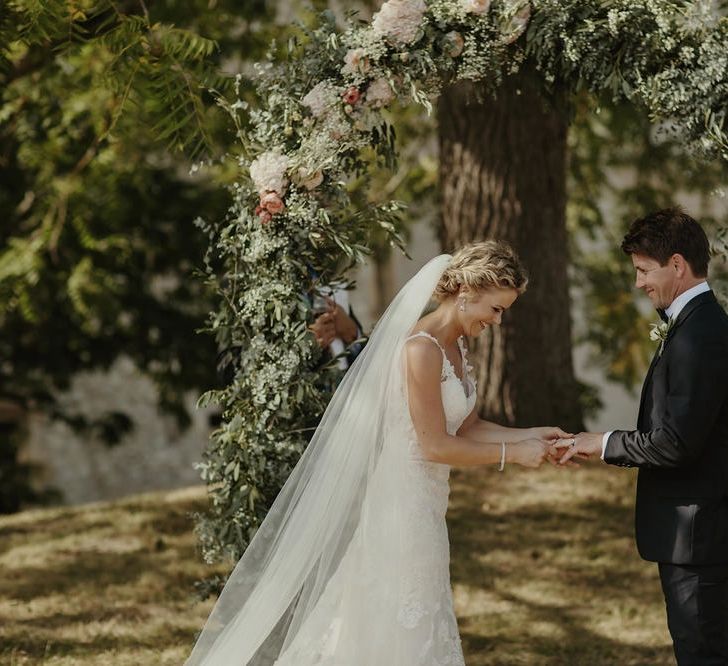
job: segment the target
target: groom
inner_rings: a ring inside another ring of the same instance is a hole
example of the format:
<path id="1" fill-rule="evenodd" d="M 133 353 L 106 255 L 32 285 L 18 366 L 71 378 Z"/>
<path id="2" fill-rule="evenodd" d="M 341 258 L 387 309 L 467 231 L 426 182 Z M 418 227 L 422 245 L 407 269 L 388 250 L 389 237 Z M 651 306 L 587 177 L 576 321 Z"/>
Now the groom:
<path id="1" fill-rule="evenodd" d="M 563 464 L 576 454 L 582 457 L 600 457 L 608 464 L 626 467 L 639 467 L 636 504 L 636 537 L 639 554 L 646 560 L 657 562 L 666 603 L 668 624 L 679 666 L 728 665 L 728 317 L 706 282 L 710 248 L 706 235 L 698 223 L 679 208 L 660 210 L 633 223 L 621 246 L 631 258 L 636 272 L 636 287 L 645 291 L 665 323 L 660 328 L 660 340 L 642 389 L 637 430 L 579 434 L 561 458 Z"/>

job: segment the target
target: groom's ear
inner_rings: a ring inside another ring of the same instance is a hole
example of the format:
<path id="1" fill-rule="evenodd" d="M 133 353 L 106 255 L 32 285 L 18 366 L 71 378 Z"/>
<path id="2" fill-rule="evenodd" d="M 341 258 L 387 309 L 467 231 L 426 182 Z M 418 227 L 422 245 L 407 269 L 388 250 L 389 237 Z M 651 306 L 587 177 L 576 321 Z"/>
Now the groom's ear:
<path id="1" fill-rule="evenodd" d="M 688 274 L 692 277 L 692 271 L 690 266 L 682 254 L 676 253 L 670 257 L 669 264 L 675 272 L 677 277 L 681 278 Z"/>

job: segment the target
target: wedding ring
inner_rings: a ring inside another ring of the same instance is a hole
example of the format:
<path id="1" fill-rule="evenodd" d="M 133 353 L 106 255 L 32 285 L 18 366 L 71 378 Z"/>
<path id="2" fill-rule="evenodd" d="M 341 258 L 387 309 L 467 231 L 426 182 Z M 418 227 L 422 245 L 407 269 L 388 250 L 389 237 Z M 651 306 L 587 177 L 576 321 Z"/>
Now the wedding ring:
<path id="1" fill-rule="evenodd" d="M 575 445 L 575 438 L 572 438 L 569 445 L 570 447 L 574 447 Z"/>

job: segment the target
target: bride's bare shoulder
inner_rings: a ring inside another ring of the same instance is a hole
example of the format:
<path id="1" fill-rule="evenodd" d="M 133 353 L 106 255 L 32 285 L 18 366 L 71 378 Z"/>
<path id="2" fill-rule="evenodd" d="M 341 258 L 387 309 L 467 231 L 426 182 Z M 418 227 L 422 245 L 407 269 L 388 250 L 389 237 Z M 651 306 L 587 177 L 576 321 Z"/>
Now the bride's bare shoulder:
<path id="1" fill-rule="evenodd" d="M 439 373 L 442 353 L 435 342 L 428 335 L 416 335 L 417 331 L 413 331 L 412 335 L 407 339 L 405 347 L 405 353 L 408 367 L 410 372 L 414 372 L 419 375 L 431 373 L 432 374 Z M 428 333 L 425 330 L 420 332 Z"/>

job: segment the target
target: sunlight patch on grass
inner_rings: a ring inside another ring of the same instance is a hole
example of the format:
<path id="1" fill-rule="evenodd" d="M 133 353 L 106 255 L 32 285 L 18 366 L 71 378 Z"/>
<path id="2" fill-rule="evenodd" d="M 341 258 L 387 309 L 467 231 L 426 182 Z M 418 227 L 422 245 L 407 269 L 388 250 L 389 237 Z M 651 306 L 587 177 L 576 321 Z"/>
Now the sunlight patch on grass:
<path id="1" fill-rule="evenodd" d="M 639 560 L 632 539 L 634 473 L 601 466 L 573 472 L 547 469 L 535 473 L 510 467 L 502 474 L 492 470 L 453 470 L 449 523 L 452 557 L 451 574 L 467 666 L 658 666 L 674 664 L 655 565 Z M 0 518 L 0 565 L 6 573 L 0 581 L 0 663 L 15 666 L 38 664 L 56 666 L 157 666 L 183 663 L 214 602 L 194 600 L 193 581 L 229 567 L 207 567 L 200 559 L 192 529 L 191 512 L 205 510 L 206 496 L 202 486 L 172 492 L 150 493 L 113 502 L 38 510 Z"/>

